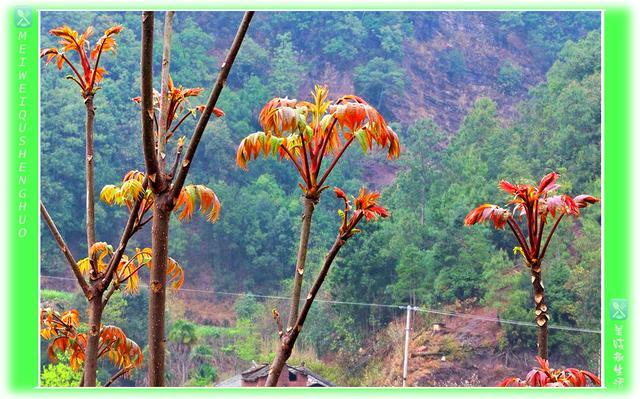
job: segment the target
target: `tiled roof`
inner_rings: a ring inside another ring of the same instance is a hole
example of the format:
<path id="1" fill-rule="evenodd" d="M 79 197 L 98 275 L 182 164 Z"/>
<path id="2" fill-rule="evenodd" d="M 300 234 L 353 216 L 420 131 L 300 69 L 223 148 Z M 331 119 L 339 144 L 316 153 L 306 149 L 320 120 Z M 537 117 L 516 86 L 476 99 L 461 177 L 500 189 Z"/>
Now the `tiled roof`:
<path id="1" fill-rule="evenodd" d="M 237 387 L 241 386 L 242 381 L 250 382 L 254 382 L 263 377 L 267 377 L 269 370 L 269 364 L 263 364 L 261 365 L 257 365 L 218 384 L 219 387 Z M 311 371 L 303 365 L 296 367 L 286 364 L 288 371 L 295 374 L 299 374 L 307 376 L 307 386 L 314 386 L 331 387 L 335 385 Z"/>

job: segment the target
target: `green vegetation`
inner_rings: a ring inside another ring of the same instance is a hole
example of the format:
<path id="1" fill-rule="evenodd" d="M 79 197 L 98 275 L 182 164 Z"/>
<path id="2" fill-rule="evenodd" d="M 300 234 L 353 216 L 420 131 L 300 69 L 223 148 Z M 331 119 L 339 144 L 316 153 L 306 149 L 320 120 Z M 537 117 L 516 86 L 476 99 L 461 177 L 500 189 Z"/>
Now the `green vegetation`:
<path id="1" fill-rule="evenodd" d="M 523 82 L 523 75 L 521 69 L 516 66 L 510 61 L 505 61 L 500 67 L 497 79 L 498 84 L 500 89 L 504 94 L 511 95 L 516 93 L 518 89 L 520 89 Z"/>
<path id="2" fill-rule="evenodd" d="M 67 362 L 62 359 L 57 364 L 49 364 L 44 367 L 40 376 L 40 386 L 45 387 L 78 387 L 82 377 L 82 371 L 75 371 L 69 366 Z"/>
<path id="3" fill-rule="evenodd" d="M 412 113 L 395 105 L 415 83 L 404 58 L 408 44 L 429 39 L 444 27 L 435 13 L 327 12 L 321 19 L 302 12 L 258 13 L 218 103 L 226 115 L 208 124 L 189 178 L 215 188 L 223 207 L 217 225 L 197 219 L 183 226 L 172 220 L 169 253 L 184 266 L 186 287 L 282 296 L 289 294 L 301 209 L 295 169 L 257 159 L 247 173 L 235 167 L 235 147 L 245 135 L 258 129 L 259 108 L 274 95 L 307 97 L 316 76 L 354 92 L 378 107 L 399 135 L 403 146 L 397 165 L 387 170 L 382 156 L 366 158 L 354 147 L 332 173 L 332 183 L 351 193 L 374 179 L 392 216 L 377 224 L 368 224 L 338 256 L 318 299 L 405 305 L 409 302 L 436 308 L 463 303 L 496 309 L 501 319 L 533 320 L 531 282 L 507 235 L 485 229 L 463 228 L 464 214 L 485 199 L 508 202 L 495 183 L 501 179 L 536 182 L 544 172 L 558 171 L 563 192 L 597 194 L 600 190 L 600 48 L 599 15 L 592 13 L 488 13 L 483 19 L 506 48 L 513 50 L 515 34 L 533 57 L 530 62 L 546 72 L 545 80 L 531 87 L 514 118 L 505 121 L 501 99 L 477 98 L 452 132 L 427 117 L 420 103 Z M 168 383 L 208 387 L 258 362 L 270 362 L 279 339 L 270 309 L 287 305 L 274 300 L 241 296 L 234 304 L 229 326 L 212 310 L 193 320 L 184 311 L 168 310 Z M 42 17 L 42 32 L 61 25 L 95 26 L 97 31 L 122 23 L 117 52 L 103 61 L 109 71 L 95 100 L 96 188 L 119 181 L 126 170 L 142 169 L 139 108 L 130 99 L 139 95 L 139 13 L 47 12 Z M 83 225 L 77 222 L 84 208 L 84 184 L 76 176 L 84 160 L 84 106 L 76 88 L 53 68 L 42 68 L 42 198 L 75 255 L 87 253 Z M 561 224 L 546 256 L 546 294 L 551 324 L 598 329 L 600 317 L 600 210 L 595 206 L 578 219 Z M 395 309 L 314 303 L 290 363 L 302 362 L 328 379 L 341 383 L 381 380 L 384 365 L 374 358 L 359 380 L 341 378 L 345 370 L 364 361 L 358 351 L 400 314 Z M 209 86 L 222 55 L 209 50 L 229 44 L 240 13 L 176 13 L 172 58 L 172 78 L 188 87 Z M 552 363 L 596 370 L 601 349 L 598 335 L 549 330 L 549 352 Z M 147 344 L 147 289 L 133 295 L 114 294 L 104 315 L 104 324 L 115 323 L 143 349 Z M 335 234 L 337 200 L 325 195 L 315 211 L 305 274 L 315 276 Z M 474 62 L 457 47 L 438 52 L 433 70 L 459 87 L 475 78 L 469 71 Z M 521 355 L 535 353 L 535 329 L 503 323 L 500 352 Z M 521 59 L 496 63 L 497 79 L 491 83 L 505 97 L 525 91 Z M 117 242 L 127 209 L 96 205 L 96 226 L 98 241 Z M 69 276 L 67 266 L 50 234 L 42 228 L 42 275 Z M 62 364 L 49 365 L 43 348 L 42 384 L 77 386 L 77 375 Z M 86 320 L 82 296 L 51 290 L 42 290 L 42 302 L 60 309 L 75 307 Z M 129 248 L 150 246 L 150 230 L 144 229 L 130 241 Z M 217 295 L 200 299 L 202 309 L 230 298 Z M 141 384 L 145 373 L 139 372 L 118 384 Z M 42 48 L 55 45 L 55 39 L 42 34 Z M 451 348 L 462 359 L 464 350 L 451 341 Z M 181 128 L 189 132 L 195 122 L 189 118 Z M 161 49 L 157 48 L 155 69 L 160 70 Z M 103 364 L 99 380 L 112 375 Z"/>
<path id="4" fill-rule="evenodd" d="M 458 82 L 463 79 L 467 71 L 467 68 L 464 55 L 460 49 L 454 48 L 448 48 L 441 51 L 437 54 L 438 59 L 437 64 L 438 70 L 445 74 L 450 81 L 454 82 Z"/>

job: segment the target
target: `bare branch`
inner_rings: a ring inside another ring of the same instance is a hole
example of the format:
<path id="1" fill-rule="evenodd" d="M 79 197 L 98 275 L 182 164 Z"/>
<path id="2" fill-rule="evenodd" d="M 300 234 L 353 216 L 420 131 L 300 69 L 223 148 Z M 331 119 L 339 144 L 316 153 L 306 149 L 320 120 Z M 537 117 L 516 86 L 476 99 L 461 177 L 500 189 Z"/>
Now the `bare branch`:
<path id="1" fill-rule="evenodd" d="M 114 383 L 117 379 L 123 376 L 128 373 L 131 369 L 133 367 L 129 366 L 127 366 L 117 372 L 106 382 L 104 386 L 108 387 Z"/>
<path id="2" fill-rule="evenodd" d="M 157 188 L 161 185 L 162 177 L 159 171 L 158 160 L 156 154 L 156 147 L 153 122 L 153 117 L 154 113 L 153 108 L 153 44 L 154 22 L 154 11 L 144 11 L 142 15 L 142 36 L 141 59 L 141 109 L 142 137 L 146 171 L 149 178 L 152 189 L 156 192 Z"/>
<path id="3" fill-rule="evenodd" d="M 172 199 L 177 199 L 184 184 L 193 158 L 205 129 L 219 97 L 244 38 L 255 11 L 246 11 L 242 20 L 226 58 L 222 65 L 206 106 L 198 121 L 184 158 L 182 165 L 173 185 L 172 194 Z"/>
<path id="4" fill-rule="evenodd" d="M 87 94 L 84 100 L 86 110 L 85 131 L 86 140 L 85 147 L 85 167 L 86 171 L 85 182 L 86 208 L 86 225 L 87 247 L 87 252 L 89 257 L 91 248 L 96 241 L 95 226 L 95 209 L 94 186 L 94 150 L 93 146 L 94 124 L 95 112 L 93 104 L 93 94 Z M 91 267 L 90 276 L 96 276 L 95 264 L 91 263 Z"/>
<path id="5" fill-rule="evenodd" d="M 284 144 L 279 145 L 287 155 L 297 169 L 299 173 L 303 179 L 305 183 L 309 186 L 311 185 L 310 181 L 305 174 L 303 170 L 293 155 L 287 148 Z"/>
<path id="6" fill-rule="evenodd" d="M 85 279 L 67 245 L 47 211 L 45 206 L 41 200 L 40 205 L 42 215 L 47 225 L 63 254 L 67 260 L 86 298 L 90 298 L 92 296 L 90 287 Z"/>
<path id="7" fill-rule="evenodd" d="M 153 216 L 151 215 L 148 217 L 143 221 L 142 221 L 135 226 L 135 232 L 139 231 L 139 230 L 151 221 Z"/>
<path id="8" fill-rule="evenodd" d="M 545 241 L 545 243 L 540 253 L 539 259 L 542 260 L 544 257 L 549 243 L 559 223 L 565 214 L 563 213 L 559 215 L 554 224 Z"/>
<path id="9" fill-rule="evenodd" d="M 183 148 L 183 146 L 179 144 L 176 150 L 176 154 L 174 162 L 169 176 L 172 178 L 174 177 L 178 167 L 182 152 Z"/>
<path id="10" fill-rule="evenodd" d="M 310 183 L 313 181 L 310 171 L 309 166 L 309 161 L 307 152 L 307 148 L 305 138 L 305 132 L 300 131 L 301 144 L 302 156 L 301 158 L 302 164 L 305 169 L 305 174 Z"/>
<path id="11" fill-rule="evenodd" d="M 326 148 L 326 146 L 330 140 L 330 135 L 334 128 L 337 121 L 337 119 L 334 115 L 332 123 L 326 133 L 322 140 L 319 152 L 316 155 L 315 161 L 317 165 L 316 173 L 318 173 L 320 169 Z"/>
<path id="12" fill-rule="evenodd" d="M 515 221 L 512 216 L 507 220 L 507 223 L 511 229 L 522 249 L 527 259 L 527 261 L 531 261 L 530 256 L 531 258 L 530 250 L 527 244 L 527 242 L 522 233 L 518 225 Z"/>
<path id="13" fill-rule="evenodd" d="M 105 41 L 104 39 L 100 45 L 100 46 L 94 66 L 94 68 L 91 79 L 88 89 L 93 89 L 95 82 L 97 71 L 104 45 Z"/>
<path id="14" fill-rule="evenodd" d="M 84 91 L 84 80 L 78 71 L 75 67 L 70 61 L 64 54 L 62 54 L 62 58 L 65 60 L 72 70 L 76 76 L 82 84 L 81 85 L 81 86 Z"/>
<path id="15" fill-rule="evenodd" d="M 272 309 L 272 315 L 276 323 L 278 330 L 278 336 L 281 337 L 282 337 L 283 333 L 284 333 L 282 320 L 279 313 L 276 308 Z"/>
<path id="16" fill-rule="evenodd" d="M 321 178 L 317 185 L 321 187 L 341 157 L 352 142 L 354 141 L 355 135 L 352 135 L 350 139 L 348 140 L 340 151 L 334 158 L 332 162 L 325 172 L 324 173 Z"/>
<path id="17" fill-rule="evenodd" d="M 115 282 L 113 282 L 109 287 L 104 297 L 102 304 L 103 308 L 106 307 L 107 304 L 114 292 L 120 288 L 120 284 Z"/>
<path id="18" fill-rule="evenodd" d="M 158 134 L 157 149 L 161 171 L 164 172 L 165 162 L 161 154 L 165 153 L 166 137 L 168 126 L 169 103 L 168 99 L 169 95 L 168 87 L 170 72 L 171 41 L 172 33 L 172 26 L 174 15 L 174 11 L 167 11 L 165 15 L 164 25 L 163 52 L 161 74 L 160 118 L 158 129 Z"/>

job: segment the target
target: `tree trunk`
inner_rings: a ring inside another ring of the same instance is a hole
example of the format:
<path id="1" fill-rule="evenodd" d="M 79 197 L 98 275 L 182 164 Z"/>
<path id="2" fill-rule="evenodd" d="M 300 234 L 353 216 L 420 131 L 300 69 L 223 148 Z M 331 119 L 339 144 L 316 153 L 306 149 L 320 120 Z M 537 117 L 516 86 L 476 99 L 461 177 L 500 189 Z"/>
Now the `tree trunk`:
<path id="1" fill-rule="evenodd" d="M 96 387 L 96 380 L 98 356 L 99 337 L 101 325 L 101 321 L 103 308 L 102 303 L 102 292 L 94 289 L 94 294 L 89 303 L 89 330 L 87 336 L 87 346 L 85 354 L 83 382 L 83 386 L 88 387 Z"/>
<path id="2" fill-rule="evenodd" d="M 299 315 L 293 324 L 294 327 L 285 331 L 281 339 L 281 344 L 271 365 L 265 386 L 275 387 L 286 362 L 291 355 L 293 348 L 316 296 L 326 277 L 333 261 L 346 241 L 339 235 L 326 256 L 321 269 L 308 294 L 303 307 Z"/>
<path id="3" fill-rule="evenodd" d="M 93 152 L 93 140 L 94 120 L 95 112 L 93 104 L 93 94 L 85 95 L 86 119 L 85 123 L 86 141 L 86 156 L 85 160 L 86 174 L 86 223 L 87 251 L 89 252 L 92 245 L 96 242 L 95 233 L 95 216 L 94 181 Z"/>
<path id="4" fill-rule="evenodd" d="M 298 314 L 301 287 L 303 282 L 303 277 L 308 247 L 312 216 L 315 206 L 318 201 L 318 198 L 310 198 L 306 196 L 302 196 L 303 212 L 301 223 L 301 228 L 298 251 L 297 255 L 296 268 L 294 272 L 294 278 L 289 315 L 287 325 L 292 328 L 295 324 Z"/>
<path id="5" fill-rule="evenodd" d="M 541 266 L 539 261 L 531 265 L 532 282 L 535 306 L 536 323 L 538 326 L 538 333 L 537 344 L 538 356 L 544 359 L 548 359 L 548 322 L 549 318 L 547 312 L 548 308 L 545 302 L 544 291 L 541 274 Z"/>
<path id="6" fill-rule="evenodd" d="M 152 231 L 152 264 L 149 287 L 148 336 L 148 378 L 150 386 L 164 386 L 165 340 L 165 311 L 166 289 L 166 272 L 168 253 L 168 246 L 169 224 L 171 208 L 166 206 L 167 200 L 170 199 L 169 191 L 157 197 L 153 208 Z"/>

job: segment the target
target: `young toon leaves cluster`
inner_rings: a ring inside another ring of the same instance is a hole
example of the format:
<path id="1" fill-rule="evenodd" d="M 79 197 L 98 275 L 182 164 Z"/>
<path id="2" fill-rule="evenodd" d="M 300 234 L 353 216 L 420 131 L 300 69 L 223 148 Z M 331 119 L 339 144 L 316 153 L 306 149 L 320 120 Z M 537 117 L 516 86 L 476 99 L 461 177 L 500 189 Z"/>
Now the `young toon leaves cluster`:
<path id="1" fill-rule="evenodd" d="M 111 27 L 105 31 L 92 48 L 89 42 L 89 38 L 93 35 L 94 29 L 90 26 L 80 35 L 68 26 L 64 26 L 50 30 L 49 33 L 60 38 L 60 48 L 53 47 L 41 50 L 40 57 L 46 57 L 47 64 L 55 58 L 58 69 L 61 70 L 65 63 L 69 66 L 74 75 L 69 75 L 67 78 L 74 81 L 81 89 L 84 96 L 95 93 L 98 88 L 96 85 L 101 82 L 103 76 L 107 73 L 105 69 L 99 66 L 100 59 L 103 52 L 108 51 L 116 52 L 116 42 L 114 36 L 121 32 L 123 27 L 119 25 Z M 70 52 L 76 52 L 80 60 L 81 72 L 76 66 L 66 55 Z"/>
<path id="2" fill-rule="evenodd" d="M 542 359 L 547 359 L 547 323 L 549 319 L 547 312 L 541 275 L 541 263 L 545 256 L 548 245 L 564 215 L 572 215 L 578 218 L 581 209 L 600 201 L 591 195 L 580 195 L 573 197 L 565 194 L 559 195 L 552 195 L 560 187 L 557 183 L 559 174 L 552 172 L 542 178 L 537 186 L 526 184 L 513 184 L 503 180 L 498 184 L 501 189 L 512 196 L 509 203 L 510 209 L 491 204 L 483 204 L 470 211 L 463 222 L 467 226 L 491 221 L 496 229 L 503 229 L 508 225 L 520 246 L 514 247 L 514 253 L 520 253 L 531 273 L 534 294 L 536 322 L 540 328 L 538 336 L 538 354 Z M 543 233 L 549 219 L 555 219 L 551 229 L 545 237 Z M 521 228 L 514 216 L 526 226 L 526 230 Z"/>
<path id="3" fill-rule="evenodd" d="M 296 320 L 285 331 L 279 313 L 275 308 L 271 311 L 276 321 L 281 344 L 269 371 L 266 386 L 275 386 L 285 363 L 291 355 L 296 340 L 303 327 L 304 323 L 318 292 L 322 285 L 336 256 L 340 250 L 353 235 L 361 231 L 356 227 L 363 218 L 368 222 L 381 218 L 385 218 L 389 216 L 388 210 L 377 203 L 381 195 L 377 192 L 369 192 L 365 188 L 361 189 L 357 198 L 353 198 L 354 206 L 342 189 L 334 188 L 335 196 L 344 202 L 344 208 L 337 211 L 341 218 L 341 224 L 338 230 L 338 234 L 334 243 L 325 257 L 322 267 L 307 296 L 304 304 Z"/>
<path id="4" fill-rule="evenodd" d="M 153 117 L 156 140 L 156 146 L 159 150 L 158 159 L 164 161 L 166 155 L 163 150 L 177 130 L 188 117 L 204 111 L 205 105 L 190 107 L 189 98 L 198 96 L 203 92 L 204 88 L 185 88 L 181 86 L 175 86 L 169 75 L 167 86 L 167 111 L 166 122 L 165 126 L 159 126 L 163 121 L 159 119 L 157 115 L 160 111 L 161 103 L 161 93 L 156 90 L 153 91 Z M 199 200 L 201 213 L 206 216 L 208 221 L 212 223 L 217 221 L 221 207 L 219 200 L 214 191 L 203 185 L 187 185 L 182 187 L 172 209 L 177 212 L 179 220 L 190 220 Z M 149 207 L 140 207 L 143 213 L 152 208 L 154 200 L 152 190 L 147 190 L 147 183 L 142 172 L 132 171 L 126 174 L 120 187 L 111 185 L 104 187 L 100 197 L 107 203 L 130 206 L 132 196 L 141 195 L 144 186 L 144 201 Z M 160 176 L 165 183 L 170 184 L 176 174 L 185 142 L 185 137 L 181 136 L 177 141 L 175 158 L 172 166 L 168 174 Z M 224 116 L 224 112 L 220 109 L 214 107 L 213 113 L 218 117 Z M 136 183 L 131 187 L 125 187 L 131 179 L 137 180 L 140 184 Z M 158 177 L 150 175 L 149 179 L 153 183 L 158 183 Z M 137 103 L 141 103 L 141 97 L 137 97 L 132 100 Z"/>
<path id="5" fill-rule="evenodd" d="M 153 90 L 154 125 L 156 130 L 156 136 L 161 131 L 167 133 L 163 139 L 165 144 L 169 141 L 183 122 L 190 116 L 196 117 L 198 112 L 203 112 L 205 107 L 203 104 L 190 108 L 189 97 L 197 97 L 205 90 L 202 88 L 185 88 L 182 86 L 175 86 L 171 77 L 169 76 L 167 84 L 167 118 L 164 126 L 160 126 L 160 122 L 156 113 L 160 114 L 161 100 L 161 93 L 156 90 Z M 220 108 L 214 107 L 213 113 L 217 117 L 221 117 L 225 114 Z M 141 104 L 141 96 L 132 99 L 135 103 Z M 184 145 L 184 138 L 181 138 L 182 142 L 179 146 Z"/>
<path id="6" fill-rule="evenodd" d="M 571 368 L 567 368 L 563 370 L 550 368 L 548 360 L 543 359 L 536 355 L 536 360 L 540 366 L 533 369 L 527 374 L 525 380 L 515 377 L 508 377 L 499 384 L 500 387 L 586 387 L 589 381 L 596 386 L 600 386 L 601 382 L 598 376 L 588 371 Z"/>
<path id="7" fill-rule="evenodd" d="M 154 198 L 152 190 L 146 187 L 144 172 L 133 170 L 126 173 L 120 185 L 105 185 L 100 194 L 100 199 L 107 204 L 126 206 L 130 211 L 137 200 L 141 200 L 137 218 L 138 228 L 142 228 L 150 220 L 150 216 L 143 220 L 148 211 L 152 209 Z M 199 211 L 212 223 L 217 221 L 221 207 L 220 202 L 214 191 L 203 185 L 188 185 L 183 187 L 173 209 L 179 220 L 190 220 L 199 202 Z M 180 149 L 184 142 L 181 137 L 177 142 Z"/>
<path id="8" fill-rule="evenodd" d="M 255 159 L 261 154 L 279 159 L 287 158 L 293 163 L 301 177 L 303 182 L 300 186 L 306 196 L 317 196 L 324 189 L 323 184 L 347 148 L 355 141 L 359 142 L 364 152 L 372 149 L 375 142 L 380 148 L 388 148 L 388 158 L 397 158 L 401 152 L 397 135 L 387 124 L 378 111 L 361 98 L 354 95 L 345 95 L 334 102 L 328 101 L 328 90 L 326 86 L 316 85 L 312 94 L 313 102 L 284 98 L 274 98 L 265 105 L 258 116 L 263 130 L 249 135 L 241 141 L 237 151 L 236 162 L 242 168 L 246 169 L 248 161 Z M 320 174 L 323 159 L 329 154 L 334 154 L 333 162 Z"/>
<path id="9" fill-rule="evenodd" d="M 87 343 L 87 333 L 78 332 L 79 320 L 78 311 L 74 309 L 61 313 L 49 308 L 41 309 L 40 316 L 40 334 L 46 341 L 51 341 L 48 347 L 48 359 L 53 363 L 57 363 L 59 354 L 68 354 L 69 363 L 73 370 L 79 370 L 84 362 Z M 125 335 L 121 329 L 115 326 L 106 326 L 102 325 L 99 332 L 98 358 L 106 358 L 114 365 L 120 369 L 116 375 L 120 376 L 128 374 L 132 369 L 141 365 L 143 361 L 143 355 L 139 346 Z M 111 378 L 107 385 L 111 384 L 115 378 Z"/>
<path id="10" fill-rule="evenodd" d="M 96 243 L 94 184 L 94 155 L 93 136 L 95 113 L 93 98 L 106 71 L 99 65 L 103 51 L 115 51 L 116 42 L 114 36 L 122 31 L 121 25 L 108 28 L 92 49 L 88 39 L 93 33 L 93 28 L 89 27 L 82 35 L 65 25 L 49 32 L 60 39 L 61 48 L 50 48 L 42 51 L 41 56 L 46 58 L 46 64 L 56 58 L 59 70 L 66 63 L 74 74 L 67 77 L 80 86 L 86 112 L 85 125 L 85 165 L 86 231 L 87 245 L 89 277 L 84 276 L 69 249 L 42 202 L 40 207 L 43 217 L 69 264 L 88 302 L 88 321 L 90 333 L 87 338 L 82 386 L 95 386 L 99 348 L 99 332 L 102 325 L 101 320 L 104 307 L 116 284 L 112 284 L 114 275 L 129 240 L 134 233 L 141 228 L 133 217 L 137 212 L 138 203 L 135 204 L 123 232 L 117 248 L 110 260 L 110 264 L 99 273 L 96 268 L 96 260 L 92 259 L 91 250 Z M 66 56 L 70 52 L 76 52 L 80 60 L 81 70 Z M 108 288 L 110 290 L 106 297 L 102 298 Z"/>
<path id="11" fill-rule="evenodd" d="M 104 301 L 106 306 L 106 304 L 115 290 L 121 289 L 123 284 L 126 284 L 123 289 L 124 294 L 136 293 L 139 289 L 139 270 L 146 265 L 149 269 L 153 267 L 151 252 L 151 248 L 136 248 L 134 256 L 129 257 L 123 254 L 114 272 L 112 284 L 106 294 Z M 89 274 L 91 262 L 93 262 L 98 273 L 102 274 L 107 270 L 110 258 L 113 256 L 113 247 L 105 242 L 97 242 L 91 248 L 90 253 L 90 257 L 85 258 L 78 261 L 78 267 L 85 277 Z M 180 289 L 184 282 L 184 272 L 182 267 L 173 259 L 169 258 L 167 264 L 167 279 L 171 284 L 174 289 Z"/>

